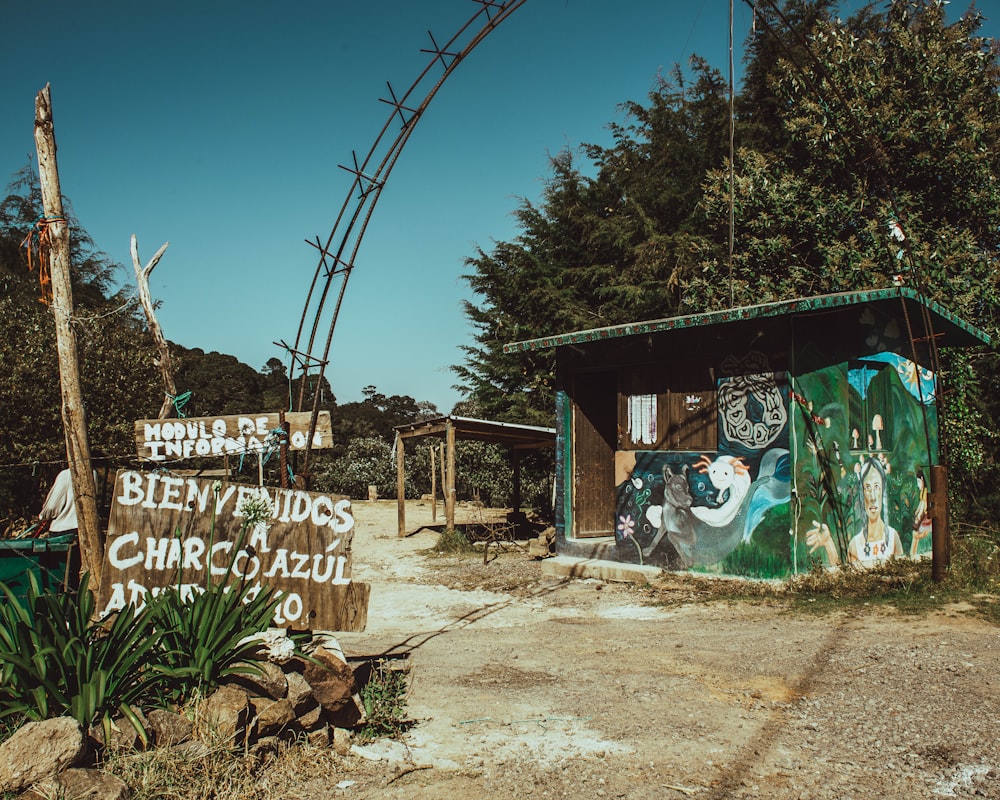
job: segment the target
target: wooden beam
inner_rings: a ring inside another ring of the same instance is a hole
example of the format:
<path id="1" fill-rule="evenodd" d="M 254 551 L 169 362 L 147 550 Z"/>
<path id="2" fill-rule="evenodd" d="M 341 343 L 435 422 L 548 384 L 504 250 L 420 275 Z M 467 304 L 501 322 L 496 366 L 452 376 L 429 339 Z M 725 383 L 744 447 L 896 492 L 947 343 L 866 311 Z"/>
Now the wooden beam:
<path id="1" fill-rule="evenodd" d="M 404 442 L 402 437 L 397 436 L 396 441 L 397 481 L 397 506 L 398 528 L 398 536 L 403 538 L 406 534 L 405 511 L 405 478 L 404 455 Z"/>
<path id="2" fill-rule="evenodd" d="M 96 502 L 96 488 L 92 466 L 80 377 L 76 335 L 72 326 L 73 302 L 70 274 L 70 237 L 69 226 L 64 214 L 57 162 L 50 88 L 48 84 L 37 94 L 34 130 L 44 217 L 40 224 L 44 226 L 46 243 L 40 246 L 48 248 L 52 291 L 52 310 L 55 323 L 66 447 L 77 511 L 79 542 L 81 554 L 81 572 L 90 572 L 92 589 L 101 587 L 103 546 Z"/>
<path id="3" fill-rule="evenodd" d="M 948 483 L 947 466 L 930 466 L 930 481 L 929 510 L 932 523 L 932 578 L 936 583 L 944 580 L 950 568 L 950 552 L 951 548 L 948 506 Z"/>
<path id="4" fill-rule="evenodd" d="M 449 419 L 446 430 L 447 460 L 447 481 L 445 492 L 446 525 L 448 530 L 454 530 L 455 526 L 456 482 L 456 452 L 456 434 L 454 425 Z"/>
<path id="5" fill-rule="evenodd" d="M 435 464 L 435 449 L 436 445 L 432 444 L 429 449 L 430 461 L 431 492 L 432 504 L 432 522 L 436 522 L 436 485 L 437 487 Z"/>

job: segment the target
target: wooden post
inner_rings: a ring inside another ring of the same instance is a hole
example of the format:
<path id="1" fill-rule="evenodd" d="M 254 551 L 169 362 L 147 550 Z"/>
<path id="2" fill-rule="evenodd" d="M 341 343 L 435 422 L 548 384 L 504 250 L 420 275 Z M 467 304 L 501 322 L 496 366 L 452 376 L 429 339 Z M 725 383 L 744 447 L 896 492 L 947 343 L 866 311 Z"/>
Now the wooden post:
<path id="1" fill-rule="evenodd" d="M 171 358 L 167 341 L 163 334 L 155 314 L 155 309 L 149 288 L 149 276 L 162 257 L 170 243 L 163 244 L 143 269 L 140 264 L 136 237 L 133 233 L 130 243 L 130 250 L 136 275 L 139 298 L 145 314 L 149 331 L 157 348 L 157 354 L 161 376 L 164 386 L 164 397 L 158 417 L 165 420 L 169 416 L 177 393 L 172 371 Z"/>
<path id="2" fill-rule="evenodd" d="M 443 506 L 447 505 L 446 485 L 447 487 L 446 473 L 445 443 L 443 442 L 438 445 L 438 456 L 440 476 L 440 483 L 442 491 L 443 501 Z"/>
<path id="3" fill-rule="evenodd" d="M 512 507 L 515 514 L 520 511 L 521 503 L 521 480 L 520 451 L 515 448 L 512 452 L 513 481 L 512 490 Z"/>
<path id="4" fill-rule="evenodd" d="M 283 431 L 282 440 L 280 444 L 279 455 L 279 467 L 281 474 L 281 479 L 280 484 L 283 489 L 289 489 L 288 464 L 288 453 L 290 430 L 290 424 L 285 418 L 285 413 L 282 409 L 279 413 L 279 418 L 280 426 Z"/>
<path id="5" fill-rule="evenodd" d="M 397 505 L 398 527 L 398 536 L 403 538 L 406 534 L 405 511 L 405 480 L 404 457 L 404 447 L 403 438 L 397 434 L 396 441 L 397 481 Z"/>
<path id="6" fill-rule="evenodd" d="M 947 496 L 947 466 L 930 466 L 930 490 L 928 500 L 929 511 L 932 522 L 932 577 L 935 582 L 943 581 L 950 568 L 950 535 Z"/>
<path id="7" fill-rule="evenodd" d="M 435 445 L 431 444 L 429 448 L 430 460 L 431 493 L 432 503 L 432 522 L 436 522 L 436 481 L 435 458 Z"/>
<path id="8" fill-rule="evenodd" d="M 80 379 L 76 337 L 72 326 L 73 302 L 70 275 L 70 242 L 69 227 L 64 215 L 57 163 L 50 89 L 49 84 L 37 94 L 34 134 L 37 152 L 44 217 L 49 239 L 52 292 L 52 310 L 55 322 L 67 456 L 71 472 L 77 512 L 82 573 L 89 571 L 95 593 L 101 585 L 103 548 L 96 502 L 96 489 L 92 467 Z"/>
<path id="9" fill-rule="evenodd" d="M 456 497 L 455 464 L 456 432 L 453 424 L 449 418 L 446 423 L 447 464 L 446 477 L 446 484 L 444 488 L 446 520 L 447 530 L 455 530 L 455 511 Z"/>

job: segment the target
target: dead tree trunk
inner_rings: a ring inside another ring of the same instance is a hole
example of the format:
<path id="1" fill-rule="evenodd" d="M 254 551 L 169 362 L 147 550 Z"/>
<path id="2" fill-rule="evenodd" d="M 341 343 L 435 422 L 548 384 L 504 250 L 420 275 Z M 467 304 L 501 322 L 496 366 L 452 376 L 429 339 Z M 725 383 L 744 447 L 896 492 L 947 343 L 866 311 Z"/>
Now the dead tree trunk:
<path id="1" fill-rule="evenodd" d="M 79 372 L 76 336 L 72 326 L 73 302 L 70 274 L 70 245 L 69 226 L 64 216 L 57 163 L 50 88 L 48 84 L 37 94 L 34 134 L 37 152 L 44 218 L 42 222 L 47 228 L 52 291 L 52 310 L 55 323 L 67 456 L 71 472 L 77 512 L 82 571 L 89 571 L 92 577 L 92 587 L 96 590 L 101 586 L 103 547 L 96 502 L 96 490 L 89 445 Z"/>
<path id="2" fill-rule="evenodd" d="M 173 376 L 169 348 L 155 315 L 155 310 L 149 287 L 149 276 L 169 246 L 169 242 L 164 243 L 143 269 L 140 265 L 136 236 L 133 234 L 131 238 L 131 254 L 136 277 L 140 301 L 146 317 L 149 330 L 157 349 L 159 366 L 164 387 L 165 396 L 158 417 L 164 420 L 169 415 L 176 396 L 176 388 Z"/>

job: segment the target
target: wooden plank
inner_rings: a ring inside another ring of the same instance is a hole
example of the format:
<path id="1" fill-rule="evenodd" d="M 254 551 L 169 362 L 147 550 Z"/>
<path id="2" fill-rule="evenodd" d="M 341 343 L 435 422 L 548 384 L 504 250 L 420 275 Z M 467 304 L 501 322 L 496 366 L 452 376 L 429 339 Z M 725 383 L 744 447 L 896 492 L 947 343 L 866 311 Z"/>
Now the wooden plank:
<path id="1" fill-rule="evenodd" d="M 615 445 L 617 438 L 618 389 L 616 372 L 611 370 L 592 373 L 578 373 L 574 376 L 573 415 L 573 517 L 576 523 L 576 536 L 580 538 L 613 536 L 614 531 L 615 488 L 613 483 L 615 466 Z"/>
<path id="2" fill-rule="evenodd" d="M 281 413 L 270 413 L 175 419 L 138 420 L 133 425 L 138 456 L 146 460 L 159 461 L 263 452 L 271 446 L 277 447 L 278 437 L 271 433 L 282 428 Z M 284 412 L 284 420 L 288 425 L 288 445 L 291 450 L 306 450 L 310 418 L 310 412 Z M 313 450 L 332 447 L 332 427 L 329 411 L 321 411 L 318 416 L 316 429 L 313 439 Z"/>
<path id="3" fill-rule="evenodd" d="M 180 585 L 182 593 L 199 592 L 209 581 L 245 581 L 258 590 L 271 590 L 281 599 L 274 620 L 275 626 L 317 630 L 362 631 L 367 619 L 368 586 L 351 580 L 351 552 L 354 524 L 349 498 L 266 486 L 264 490 L 273 510 L 269 520 L 249 528 L 244 513 L 247 501 L 263 497 L 257 486 L 122 470 L 116 480 L 103 563 L 105 578 L 98 600 L 103 613 L 112 612 L 131 602 L 142 606 L 146 593 Z"/>

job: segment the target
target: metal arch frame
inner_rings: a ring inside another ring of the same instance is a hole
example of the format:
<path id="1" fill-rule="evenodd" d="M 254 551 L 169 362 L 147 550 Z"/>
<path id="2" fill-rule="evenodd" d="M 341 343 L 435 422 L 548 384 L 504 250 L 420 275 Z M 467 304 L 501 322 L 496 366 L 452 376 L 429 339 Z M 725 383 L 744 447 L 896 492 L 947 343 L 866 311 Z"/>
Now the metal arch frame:
<path id="1" fill-rule="evenodd" d="M 325 244 L 321 244 L 319 237 L 305 242 L 318 250 L 320 257 L 308 292 L 293 347 L 279 343 L 291 352 L 292 358 L 289 380 L 294 381 L 298 365 L 301 378 L 296 409 L 304 411 L 306 379 L 311 369 L 319 369 L 313 395 L 309 430 L 302 471 L 307 473 L 318 413 L 322 382 L 329 359 L 329 351 L 346 289 L 362 239 L 383 188 L 417 122 L 447 78 L 473 49 L 491 32 L 527 0 L 472 0 L 480 6 L 469 19 L 442 47 L 428 30 L 433 49 L 420 49 L 433 57 L 403 95 L 398 98 L 391 85 L 387 82 L 391 100 L 379 99 L 393 107 L 392 111 L 362 162 L 358 164 L 357 153 L 353 153 L 354 167 L 339 166 L 355 176 Z M 332 284 L 339 275 L 341 280 L 330 318 L 329 326 L 320 355 L 313 355 Z M 444 71 L 429 88 L 418 106 L 412 107 L 410 102 L 438 63 Z M 402 124 L 395 138 L 379 158 L 379 151 L 397 114 Z M 482 21 L 482 26 L 468 38 L 477 21 Z M 311 327 L 306 325 L 311 309 L 313 314 Z M 369 168 L 378 162 L 373 172 Z"/>

